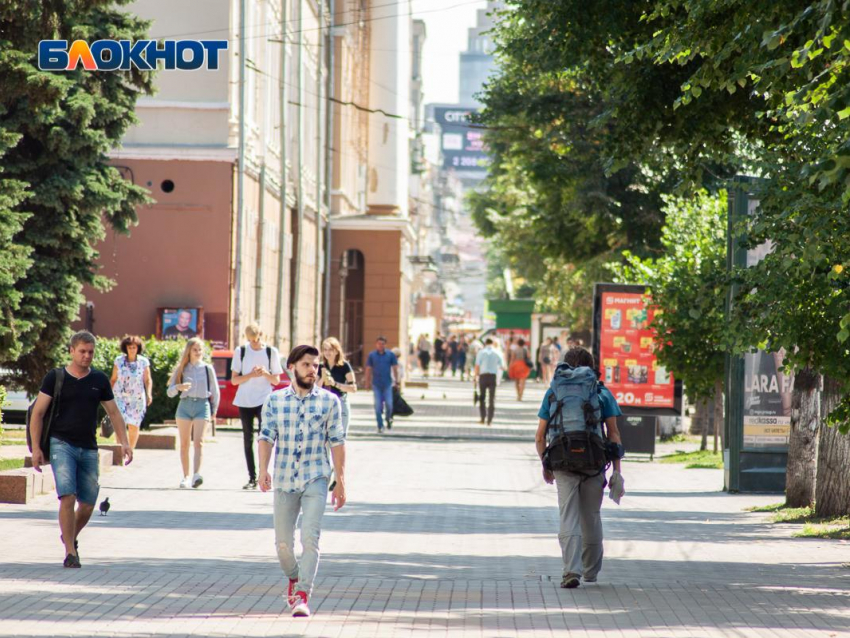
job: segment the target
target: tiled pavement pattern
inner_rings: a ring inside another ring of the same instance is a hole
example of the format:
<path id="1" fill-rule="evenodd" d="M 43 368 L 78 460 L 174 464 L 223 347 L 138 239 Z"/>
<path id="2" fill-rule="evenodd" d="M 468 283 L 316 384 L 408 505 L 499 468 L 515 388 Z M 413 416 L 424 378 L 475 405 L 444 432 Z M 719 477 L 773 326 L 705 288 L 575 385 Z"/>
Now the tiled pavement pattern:
<path id="1" fill-rule="evenodd" d="M 310 619 L 291 619 L 283 609 L 281 576 L 274 554 L 270 495 L 238 489 L 245 480 L 239 433 L 223 432 L 207 446 L 202 489 L 179 490 L 176 452 L 140 451 L 133 465 L 104 474 L 102 494 L 114 504 L 108 517 L 96 517 L 81 538 L 82 570 L 62 570 L 54 498 L 45 496 L 28 506 L 0 505 L 0 636 L 370 636 L 781 637 L 850 636 L 850 574 L 847 543 L 791 539 L 789 527 L 767 525 L 763 516 L 741 511 L 746 506 L 776 501 L 776 496 L 731 496 L 720 493 L 721 473 L 631 460 L 624 469 L 628 493 L 620 507 L 605 501 L 606 559 L 599 583 L 568 591 L 559 589 L 560 563 L 554 489 L 541 483 L 530 443 L 513 440 L 402 438 L 402 425 L 389 434 L 352 437 L 349 447 L 349 506 L 326 515 L 322 543 L 323 555 Z M 441 399 L 423 406 L 410 396 L 425 429 L 430 421 L 463 431 L 481 427 L 460 423 L 462 409 L 448 380 L 431 386 Z M 533 425 L 532 397 L 521 409 Z M 366 428 L 367 420 L 360 397 L 357 420 Z"/>

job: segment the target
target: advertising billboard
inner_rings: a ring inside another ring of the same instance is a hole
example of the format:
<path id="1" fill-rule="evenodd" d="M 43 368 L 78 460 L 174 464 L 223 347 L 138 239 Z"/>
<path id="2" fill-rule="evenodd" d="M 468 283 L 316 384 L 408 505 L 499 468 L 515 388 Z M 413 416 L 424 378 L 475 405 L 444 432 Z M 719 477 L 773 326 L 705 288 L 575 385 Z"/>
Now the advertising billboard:
<path id="1" fill-rule="evenodd" d="M 744 355 L 743 450 L 766 450 L 787 451 L 790 436 L 793 381 L 793 375 L 785 374 L 780 370 L 784 356 L 783 352 L 771 353 L 760 351 Z"/>
<path id="2" fill-rule="evenodd" d="M 670 372 L 658 362 L 655 353 L 654 331 L 650 327 L 655 311 L 647 301 L 646 287 L 608 284 L 596 284 L 594 299 L 594 351 L 603 383 L 612 393 L 625 414 L 660 415 L 671 415 L 681 413 L 681 389 Z"/>
<path id="3" fill-rule="evenodd" d="M 204 337 L 203 324 L 203 308 L 197 307 L 181 307 L 179 308 L 158 308 L 157 315 L 156 337 L 160 339 L 171 340 L 182 338 Z"/>
<path id="4" fill-rule="evenodd" d="M 470 117 L 477 110 L 468 108 L 452 107 L 435 107 L 434 112 L 435 121 L 441 127 L 440 146 L 443 158 L 443 167 L 463 171 L 485 172 L 489 163 L 483 139 L 483 129 L 469 123 Z"/>

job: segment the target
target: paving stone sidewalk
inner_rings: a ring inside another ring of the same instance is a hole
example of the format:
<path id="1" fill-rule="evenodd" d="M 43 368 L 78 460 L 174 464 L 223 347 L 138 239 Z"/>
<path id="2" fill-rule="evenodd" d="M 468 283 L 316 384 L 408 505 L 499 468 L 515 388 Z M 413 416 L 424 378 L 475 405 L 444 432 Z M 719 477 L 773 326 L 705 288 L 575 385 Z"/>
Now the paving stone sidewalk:
<path id="1" fill-rule="evenodd" d="M 403 436 L 403 425 L 382 436 L 354 433 L 349 443 L 349 506 L 325 516 L 320 570 L 313 599 L 314 616 L 307 620 L 290 618 L 283 607 L 281 574 L 274 553 L 270 495 L 238 489 L 246 481 L 240 434 L 225 431 L 207 445 L 202 489 L 178 490 L 179 473 L 176 452 L 139 451 L 134 465 L 103 474 L 101 496 L 109 496 L 114 506 L 107 517 L 95 516 L 79 541 L 83 570 L 62 570 L 55 498 L 46 495 L 29 506 L 0 505 L 0 636 L 368 636 L 785 637 L 850 636 L 850 574 L 847 542 L 792 539 L 790 527 L 769 525 L 764 515 L 743 512 L 745 507 L 778 501 L 778 496 L 723 495 L 721 472 L 639 461 L 625 464 L 627 496 L 619 507 L 606 499 L 603 509 L 606 559 L 598 584 L 561 591 L 555 492 L 541 481 L 530 441 L 514 440 Z M 436 401 L 409 398 L 424 425 L 475 431 L 481 426 L 463 421 L 467 408 L 452 381 L 431 383 Z M 530 398 L 515 409 L 524 417 L 506 425 L 532 432 L 537 399 Z M 370 425 L 365 392 L 355 406 L 357 424 Z"/>

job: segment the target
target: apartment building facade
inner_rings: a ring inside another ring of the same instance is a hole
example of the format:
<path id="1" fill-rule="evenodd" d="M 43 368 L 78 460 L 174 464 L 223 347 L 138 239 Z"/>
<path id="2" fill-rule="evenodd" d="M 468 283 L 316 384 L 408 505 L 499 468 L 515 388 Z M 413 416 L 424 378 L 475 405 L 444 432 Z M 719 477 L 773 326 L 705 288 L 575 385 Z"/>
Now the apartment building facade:
<path id="1" fill-rule="evenodd" d="M 258 320 L 269 341 L 285 351 L 297 343 L 316 343 L 326 335 L 340 336 L 346 350 L 359 361 L 379 333 L 406 349 L 409 306 L 411 224 L 409 215 L 410 123 L 409 119 L 411 19 L 395 5 L 367 0 L 207 0 L 202 11 L 164 0 L 136 0 L 127 9 L 151 21 L 150 38 L 228 39 L 230 46 L 219 71 L 158 73 L 156 95 L 138 100 L 138 122 L 109 157 L 127 178 L 149 189 L 153 202 L 138 209 L 139 223 L 130 236 L 110 235 L 99 245 L 102 272 L 118 284 L 108 292 L 86 291 L 97 335 L 116 336 L 128 333 L 151 335 L 161 328 L 162 308 L 201 308 L 204 337 L 222 348 L 235 346 L 246 323 Z"/>

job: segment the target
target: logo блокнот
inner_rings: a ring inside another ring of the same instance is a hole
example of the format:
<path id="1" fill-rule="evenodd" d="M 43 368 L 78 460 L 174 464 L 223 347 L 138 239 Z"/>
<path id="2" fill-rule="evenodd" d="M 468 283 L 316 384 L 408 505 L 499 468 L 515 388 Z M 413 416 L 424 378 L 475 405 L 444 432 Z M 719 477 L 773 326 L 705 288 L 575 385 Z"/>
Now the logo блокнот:
<path id="1" fill-rule="evenodd" d="M 80 63 L 88 71 L 127 71 L 133 68 L 143 71 L 156 70 L 158 61 L 162 61 L 165 70 L 195 70 L 200 69 L 215 70 L 219 69 L 219 53 L 228 49 L 228 40 L 164 40 L 160 49 L 156 40 L 97 40 L 90 44 L 82 40 L 75 40 L 69 48 L 67 40 L 41 40 L 38 49 L 38 69 L 49 71 L 74 71 Z"/>

